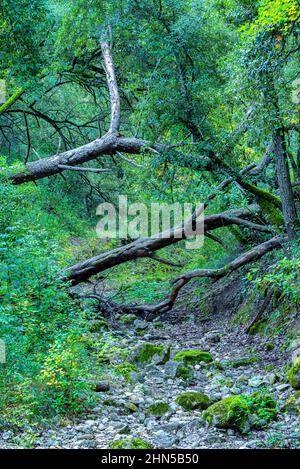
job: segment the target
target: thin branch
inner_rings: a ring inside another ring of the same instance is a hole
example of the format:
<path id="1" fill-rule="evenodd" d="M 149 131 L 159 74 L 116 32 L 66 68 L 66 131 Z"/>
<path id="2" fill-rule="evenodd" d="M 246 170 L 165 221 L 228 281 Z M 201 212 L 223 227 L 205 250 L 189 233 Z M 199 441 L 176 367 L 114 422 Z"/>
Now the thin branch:
<path id="1" fill-rule="evenodd" d="M 109 172 L 112 170 L 110 169 L 100 169 L 88 167 L 83 167 L 64 165 L 58 165 L 59 168 L 65 170 L 74 171 L 87 172 L 98 173 Z"/>
<path id="2" fill-rule="evenodd" d="M 206 231 L 205 236 L 208 238 L 222 246 L 225 250 L 226 249 L 226 245 L 222 239 L 215 235 L 209 232 L 207 232 Z"/>
<path id="3" fill-rule="evenodd" d="M 230 218 L 231 222 L 237 225 L 245 226 L 246 227 L 262 232 L 270 232 L 272 231 L 270 227 L 263 225 L 258 224 L 250 222 L 251 221 L 246 220 L 236 217 L 230 217 L 226 216 L 226 215 L 222 217 L 224 221 L 228 220 L 228 218 Z"/>
<path id="4" fill-rule="evenodd" d="M 160 257 L 152 254 L 148 257 L 156 261 L 167 265 L 170 266 L 178 268 L 182 268 L 183 266 L 184 265 L 179 263 L 175 263 L 171 261 Z"/>
<path id="5" fill-rule="evenodd" d="M 26 132 L 27 140 L 27 148 L 24 162 L 25 164 L 29 161 L 28 160 L 30 154 L 31 146 L 31 141 L 29 128 L 28 119 L 26 114 L 24 111 L 24 119 Z"/>
<path id="6" fill-rule="evenodd" d="M 116 154 L 123 160 L 133 165 L 134 166 L 139 168 L 143 168 L 143 166 L 131 160 L 124 156 L 121 152 L 117 152 Z"/>

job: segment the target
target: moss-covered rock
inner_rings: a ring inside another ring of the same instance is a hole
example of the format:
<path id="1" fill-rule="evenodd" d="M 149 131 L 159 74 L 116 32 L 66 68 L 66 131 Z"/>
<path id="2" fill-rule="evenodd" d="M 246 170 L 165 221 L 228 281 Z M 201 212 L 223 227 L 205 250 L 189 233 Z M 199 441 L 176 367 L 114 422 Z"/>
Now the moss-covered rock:
<path id="1" fill-rule="evenodd" d="M 249 418 L 250 410 L 248 405 L 244 397 L 240 396 L 231 396 L 219 401 L 208 407 L 203 416 L 208 423 L 217 427 L 226 429 L 231 428 L 244 432 L 249 429 Z"/>
<path id="2" fill-rule="evenodd" d="M 129 413 L 134 413 L 138 411 L 138 408 L 134 403 L 130 402 L 126 402 L 124 406 L 125 410 Z"/>
<path id="3" fill-rule="evenodd" d="M 116 402 L 114 399 L 106 399 L 103 401 L 103 405 L 107 406 L 116 407 L 118 406 L 117 400 Z"/>
<path id="4" fill-rule="evenodd" d="M 300 391 L 298 391 L 289 398 L 286 401 L 284 405 L 284 410 L 289 413 L 299 415 L 300 413 Z"/>
<path id="5" fill-rule="evenodd" d="M 122 438 L 113 442 L 111 446 L 111 449 L 152 449 L 153 447 L 151 444 L 140 438 L 136 438 L 132 437 L 133 438 Z"/>
<path id="6" fill-rule="evenodd" d="M 274 350 L 275 346 L 273 342 L 267 342 L 265 346 L 265 347 L 267 351 L 271 351 Z"/>
<path id="7" fill-rule="evenodd" d="M 292 366 L 289 372 L 289 376 L 288 374 L 290 384 L 294 389 L 299 390 L 300 388 L 300 357 L 297 357 Z"/>
<path id="8" fill-rule="evenodd" d="M 168 403 L 162 401 L 160 402 L 155 403 L 147 408 L 145 413 L 147 417 L 148 416 L 152 416 L 161 417 L 168 412 L 169 412 L 170 408 L 170 407 L 168 404 Z"/>
<path id="9" fill-rule="evenodd" d="M 198 392 L 191 391 L 182 394 L 175 399 L 175 402 L 185 409 L 186 410 L 191 411 L 196 409 L 200 409 L 202 410 L 207 409 L 210 405 L 211 404 L 210 400 L 208 396 L 202 393 Z"/>
<path id="10" fill-rule="evenodd" d="M 133 314 L 123 314 L 119 319 L 119 323 L 124 324 L 129 324 L 133 323 L 136 319 L 136 316 Z"/>
<path id="11" fill-rule="evenodd" d="M 230 366 L 233 368 L 235 368 L 247 366 L 254 363 L 258 361 L 260 359 L 256 356 L 251 356 L 253 357 L 243 357 L 239 359 L 229 362 L 229 366 Z"/>
<path id="12" fill-rule="evenodd" d="M 260 429 L 266 428 L 271 422 L 277 418 L 277 414 L 276 401 L 270 396 L 259 393 L 255 393 L 249 396 L 244 395 L 228 397 L 214 404 L 207 409 L 204 414 L 204 417 L 210 425 L 214 425 L 220 428 L 233 428 L 242 432 L 242 433 L 247 431 L 251 428 Z"/>
<path id="13" fill-rule="evenodd" d="M 102 364 L 106 364 L 107 365 L 111 363 L 111 357 L 109 355 L 102 352 L 100 352 L 96 357 L 98 363 Z"/>
<path id="14" fill-rule="evenodd" d="M 210 362 L 214 361 L 210 353 L 205 351 L 195 350 L 185 350 L 187 351 L 182 351 L 175 354 L 174 359 L 174 361 L 181 361 L 186 365 L 192 365 L 197 364 L 203 362 Z"/>
<path id="15" fill-rule="evenodd" d="M 156 345 L 149 343 L 143 343 L 136 349 L 132 357 L 132 362 L 138 364 L 143 365 L 149 363 L 153 361 L 157 364 L 163 364 L 167 362 L 170 358 L 170 347 L 166 347 L 162 345 Z"/>
<path id="16" fill-rule="evenodd" d="M 178 367 L 176 373 L 176 378 L 180 378 L 184 380 L 189 380 L 193 378 L 193 371 L 190 367 L 183 365 L 182 365 Z"/>

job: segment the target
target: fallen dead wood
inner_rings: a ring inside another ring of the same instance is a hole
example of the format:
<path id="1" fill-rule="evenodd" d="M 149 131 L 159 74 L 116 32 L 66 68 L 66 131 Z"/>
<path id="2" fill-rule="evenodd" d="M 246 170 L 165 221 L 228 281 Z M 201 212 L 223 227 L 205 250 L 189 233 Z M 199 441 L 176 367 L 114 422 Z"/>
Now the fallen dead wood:
<path id="1" fill-rule="evenodd" d="M 59 165 L 59 168 L 65 170 L 73 171 L 86 172 L 98 173 L 109 172 L 112 170 L 110 169 L 105 169 L 86 167 L 82 167 L 63 165 Z"/>
<path id="2" fill-rule="evenodd" d="M 249 263 L 259 259 L 272 250 L 281 248 L 286 239 L 285 237 L 277 236 L 261 244 L 242 254 L 231 262 L 218 269 L 202 269 L 190 271 L 175 279 L 172 283 L 174 286 L 168 298 L 164 301 L 156 305 L 151 306 L 143 305 L 138 305 L 128 306 L 122 309 L 124 312 L 137 313 L 163 313 L 172 309 L 180 291 L 188 282 L 195 278 L 209 278 L 215 280 L 217 280 L 239 269 Z"/>
<path id="3" fill-rule="evenodd" d="M 103 253 L 79 263 L 69 268 L 64 274 L 64 279 L 71 282 L 74 285 L 86 281 L 91 277 L 112 267 L 137 259 L 151 257 L 153 253 L 165 247 L 169 246 L 187 238 L 189 234 L 186 223 L 181 226 L 159 234 L 155 237 L 143 238 L 134 241 L 124 246 L 121 246 L 111 251 Z M 248 220 L 255 217 L 261 209 L 256 205 L 252 205 L 247 207 L 207 216 L 204 219 L 203 233 L 234 224 L 245 224 L 253 229 L 261 228 L 261 226 Z"/>

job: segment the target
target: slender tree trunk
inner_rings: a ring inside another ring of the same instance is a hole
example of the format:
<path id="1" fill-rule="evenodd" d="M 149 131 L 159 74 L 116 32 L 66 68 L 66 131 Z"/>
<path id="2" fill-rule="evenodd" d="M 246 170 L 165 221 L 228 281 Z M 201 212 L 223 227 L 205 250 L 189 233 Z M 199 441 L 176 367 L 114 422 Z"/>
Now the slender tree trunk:
<path id="1" fill-rule="evenodd" d="M 276 160 L 277 175 L 282 204 L 285 227 L 290 240 L 296 239 L 297 235 L 296 226 L 297 228 L 297 213 L 294 198 L 291 181 L 284 135 L 283 129 L 278 129 L 275 133 L 273 138 L 274 148 L 274 153 Z"/>

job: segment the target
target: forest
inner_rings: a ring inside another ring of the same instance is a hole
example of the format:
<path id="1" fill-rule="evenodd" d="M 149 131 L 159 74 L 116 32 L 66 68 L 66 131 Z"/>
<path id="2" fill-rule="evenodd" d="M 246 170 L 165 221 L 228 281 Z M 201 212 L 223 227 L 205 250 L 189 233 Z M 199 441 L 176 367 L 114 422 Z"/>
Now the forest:
<path id="1" fill-rule="evenodd" d="M 294 0 L 0 0 L 0 449 L 8 449 L 244 449 L 300 449 L 300 2 Z"/>

